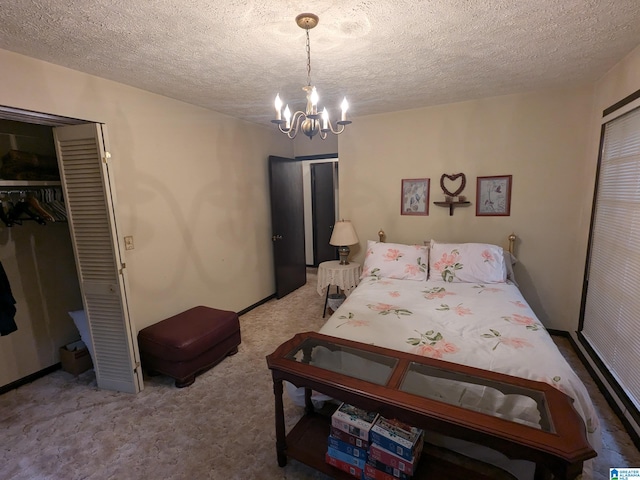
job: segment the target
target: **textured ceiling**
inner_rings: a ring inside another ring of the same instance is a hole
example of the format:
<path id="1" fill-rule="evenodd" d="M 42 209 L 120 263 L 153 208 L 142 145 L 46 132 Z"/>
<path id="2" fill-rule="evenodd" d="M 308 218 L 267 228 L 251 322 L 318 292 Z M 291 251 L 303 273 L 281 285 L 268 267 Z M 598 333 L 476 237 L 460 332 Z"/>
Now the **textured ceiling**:
<path id="1" fill-rule="evenodd" d="M 309 11 L 321 17 L 318 26 L 310 31 L 312 79 L 320 94 L 321 104 L 337 114 L 342 96 L 348 96 L 353 117 L 485 97 L 595 81 L 640 43 L 640 0 L 312 0 L 304 2 L 287 0 L 8 0 L 0 8 L 0 48 L 5 49 L 151 91 L 254 122 L 267 123 L 274 116 L 273 102 L 276 92 L 293 107 L 304 108 L 304 94 L 300 88 L 307 82 L 305 34 L 293 21 L 298 13 Z"/>

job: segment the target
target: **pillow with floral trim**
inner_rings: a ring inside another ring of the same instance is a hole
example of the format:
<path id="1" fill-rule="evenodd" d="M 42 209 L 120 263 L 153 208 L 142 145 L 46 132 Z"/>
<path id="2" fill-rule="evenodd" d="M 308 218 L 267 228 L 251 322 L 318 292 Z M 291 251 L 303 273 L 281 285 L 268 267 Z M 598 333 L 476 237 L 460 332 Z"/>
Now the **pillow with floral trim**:
<path id="1" fill-rule="evenodd" d="M 431 280 L 458 283 L 504 283 L 506 279 L 506 270 L 503 249 L 495 245 L 475 243 L 454 244 L 450 243 L 438 243 L 432 239 L 430 249 L 430 259 L 429 263 Z"/>
<path id="2" fill-rule="evenodd" d="M 419 245 L 409 245 L 377 242 L 369 240 L 367 243 L 367 248 L 361 278 L 370 277 L 401 279 L 424 281 L 427 279 L 428 255 L 428 251 L 427 247 Z"/>

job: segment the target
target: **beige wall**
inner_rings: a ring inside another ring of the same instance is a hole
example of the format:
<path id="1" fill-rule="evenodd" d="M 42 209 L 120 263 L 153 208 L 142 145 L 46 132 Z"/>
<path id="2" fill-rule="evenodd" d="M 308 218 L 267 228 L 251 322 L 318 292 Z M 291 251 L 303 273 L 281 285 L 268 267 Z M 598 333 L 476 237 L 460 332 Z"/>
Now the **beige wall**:
<path id="1" fill-rule="evenodd" d="M 456 242 L 473 241 L 503 244 L 510 233 L 515 232 L 519 238 L 515 252 L 520 261 L 515 270 L 517 279 L 526 298 L 547 327 L 564 330 L 576 329 L 579 307 L 581 278 L 586 244 L 578 235 L 581 213 L 583 189 L 578 180 L 584 167 L 593 93 L 591 86 L 498 97 L 421 109 L 359 118 L 340 139 L 340 216 L 353 221 L 360 239 L 359 251 L 355 255 L 356 261 L 362 260 L 366 239 L 376 239 L 379 228 L 386 230 L 388 242 L 411 243 L 431 239 Z M 513 175 L 513 190 L 510 217 L 475 217 L 476 176 Z M 400 216 L 400 196 L 401 178 L 431 178 L 429 217 Z M 434 200 L 444 200 L 439 181 L 442 174 L 463 172 L 468 180 L 464 193 L 474 205 L 456 209 L 452 217 L 446 209 L 433 205 Z"/>
<path id="2" fill-rule="evenodd" d="M 293 141 L 294 145 L 294 153 L 296 157 L 300 157 L 333 154 L 337 154 L 339 137 L 330 133 L 324 141 L 317 135 L 311 139 L 303 134 L 298 134 Z"/>
<path id="3" fill-rule="evenodd" d="M 267 165 L 267 155 L 293 156 L 293 145 L 287 138 L 270 128 L 248 123 L 151 93 L 5 51 L 0 50 L 1 105 L 102 122 L 107 125 L 114 169 L 117 199 L 116 213 L 120 237 L 133 234 L 136 248 L 125 253 L 130 287 L 130 309 L 135 325 L 139 329 L 192 306 L 202 304 L 230 310 L 241 310 L 274 293 Z M 0 338 L 0 352 L 12 340 L 10 336 Z M 0 370 L 8 363 L 1 361 Z"/>
<path id="4" fill-rule="evenodd" d="M 78 332 L 67 312 L 83 307 L 78 283 L 68 227 L 66 223 L 56 222 L 42 226 L 35 223 L 24 221 L 22 226 L 14 226 L 9 229 L 0 224 L 0 259 L 7 275 L 16 304 L 15 320 L 18 327 L 17 331 L 6 336 L 0 337 L 0 387 L 59 362 L 59 347 L 80 338 Z"/>

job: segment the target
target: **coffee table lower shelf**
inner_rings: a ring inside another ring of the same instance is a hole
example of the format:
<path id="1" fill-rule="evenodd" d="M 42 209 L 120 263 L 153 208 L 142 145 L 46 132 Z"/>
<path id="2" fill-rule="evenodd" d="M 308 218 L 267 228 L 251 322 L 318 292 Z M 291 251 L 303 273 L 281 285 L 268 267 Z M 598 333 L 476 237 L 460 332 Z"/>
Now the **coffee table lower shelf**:
<path id="1" fill-rule="evenodd" d="M 336 479 L 343 480 L 353 480 L 354 477 L 325 462 L 325 455 L 328 445 L 328 437 L 330 433 L 330 418 L 322 414 L 315 413 L 304 415 L 286 436 L 287 447 L 285 451 L 287 457 L 301 462 Z M 471 477 L 475 480 L 515 480 L 514 476 L 499 468 L 446 449 L 427 444 L 425 444 L 422 456 L 419 465 L 413 478 L 419 480 L 441 478 L 467 480 Z"/>

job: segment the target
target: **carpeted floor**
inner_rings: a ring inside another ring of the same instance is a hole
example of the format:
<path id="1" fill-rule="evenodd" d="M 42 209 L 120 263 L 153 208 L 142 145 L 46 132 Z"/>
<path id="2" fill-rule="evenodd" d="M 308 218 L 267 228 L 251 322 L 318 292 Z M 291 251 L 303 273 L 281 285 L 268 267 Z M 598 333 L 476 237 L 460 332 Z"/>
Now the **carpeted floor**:
<path id="1" fill-rule="evenodd" d="M 137 395 L 97 390 L 93 370 L 76 377 L 60 370 L 0 397 L 0 479 L 226 479 L 323 479 L 327 477 L 293 460 L 283 469 L 276 463 L 272 383 L 265 359 L 277 346 L 298 332 L 319 329 L 325 320 L 322 316 L 323 299 L 315 291 L 315 270 L 309 269 L 307 285 L 280 300 L 272 300 L 241 317 L 242 342 L 238 353 L 197 378 L 193 386 L 176 390 L 171 379 L 162 376 L 145 379 L 145 389 Z M 585 382 L 594 399 L 603 424 L 605 448 L 596 462 L 596 480 L 609 479 L 609 467 L 640 466 L 640 455 L 573 352 L 567 340 L 556 338 L 558 345 Z M 285 397 L 285 412 L 288 430 L 296 422 L 302 412 Z"/>

